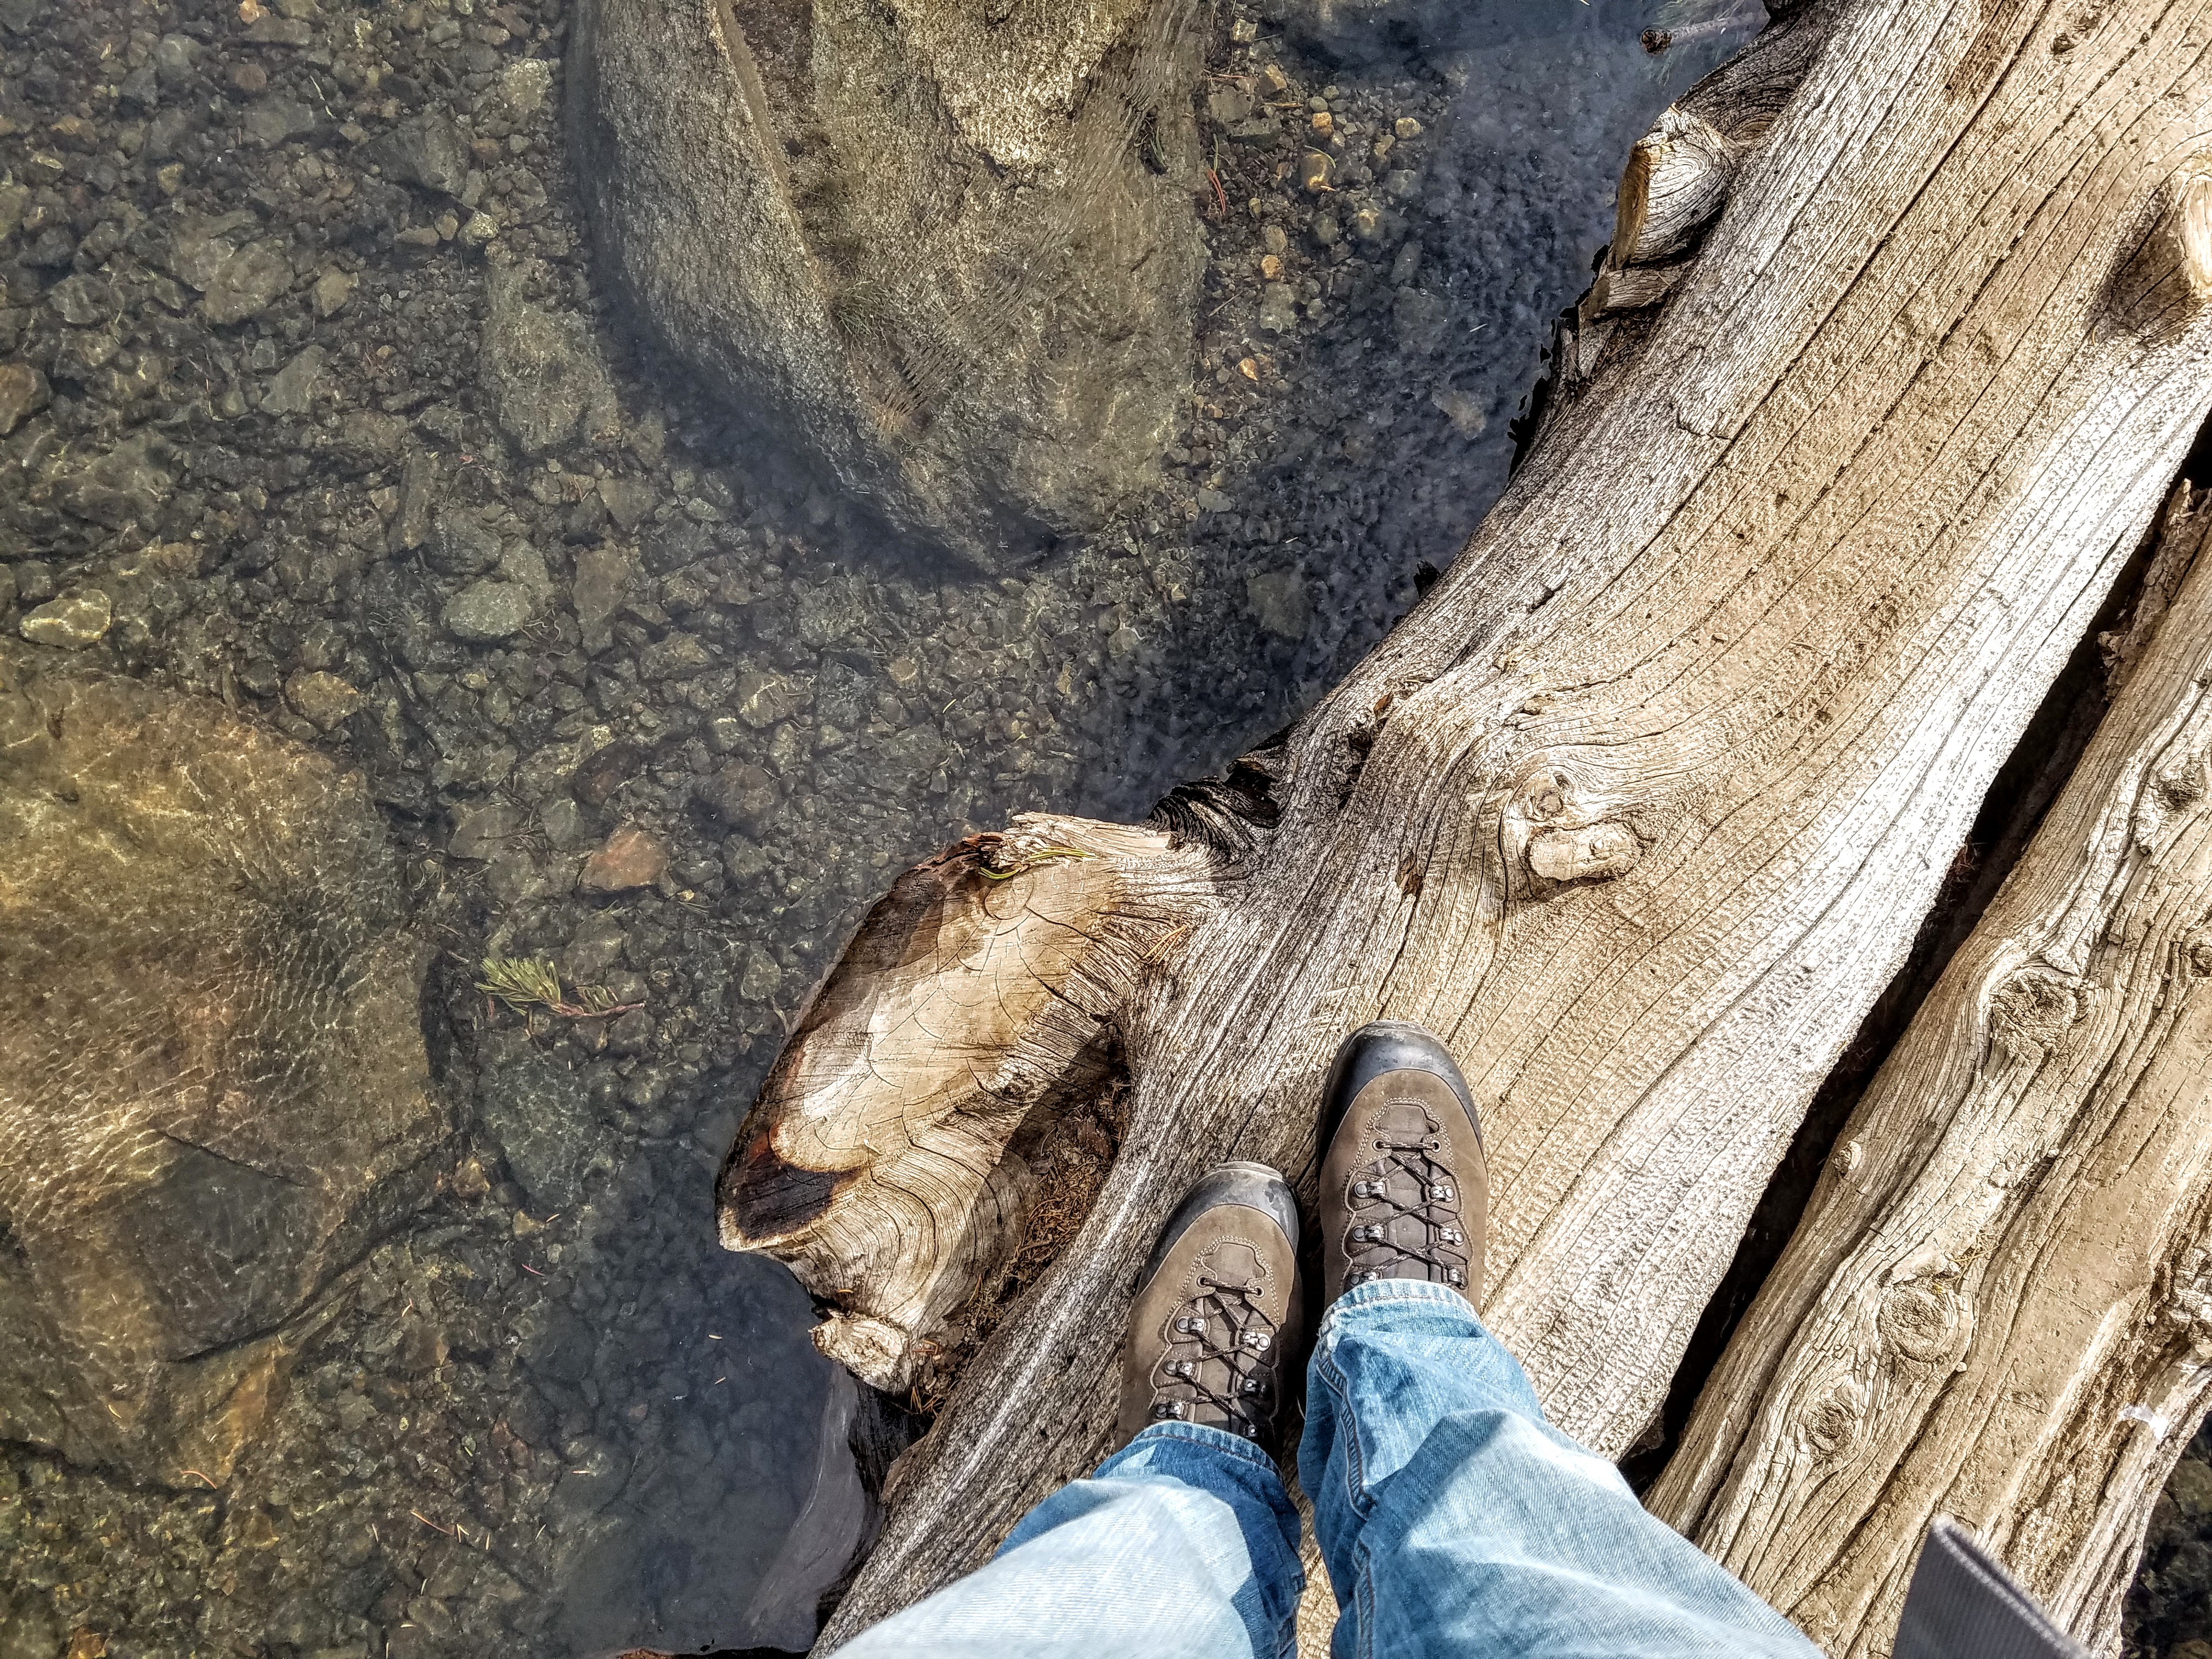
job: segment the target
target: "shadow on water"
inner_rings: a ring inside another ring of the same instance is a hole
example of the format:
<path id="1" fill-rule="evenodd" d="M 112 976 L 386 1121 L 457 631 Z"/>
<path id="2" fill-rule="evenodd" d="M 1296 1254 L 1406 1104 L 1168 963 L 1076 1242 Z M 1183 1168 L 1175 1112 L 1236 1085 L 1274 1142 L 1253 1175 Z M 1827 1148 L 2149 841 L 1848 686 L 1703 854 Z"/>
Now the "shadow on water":
<path id="1" fill-rule="evenodd" d="M 1295 118 L 1275 145 L 1224 144 L 1191 404 L 1158 495 L 1018 577 L 954 577 L 887 549 L 854 510 L 745 438 L 605 312 L 568 202 L 556 129 L 562 0 L 343 5 L 0 0 L 0 177 L 19 179 L 0 356 L 38 366 L 54 397 L 10 423 L 0 486 L 29 504 L 64 441 L 112 446 L 142 422 L 173 442 L 177 486 L 146 538 L 204 548 L 161 628 L 107 641 L 83 659 L 231 701 L 361 767 L 407 859 L 410 896 L 441 951 L 428 1013 L 459 1135 L 453 1170 L 422 1224 L 377 1244 L 296 1324 L 296 1356 L 253 1449 L 216 1492 L 142 1486 L 16 1445 L 0 1465 L 0 1631 L 55 1656 L 85 1628 L 117 1659 L 219 1648 L 276 1656 L 799 1648 L 870 1522 L 848 1434 L 882 1413 L 810 1346 L 808 1301 L 781 1267 L 714 1248 L 713 1173 L 783 1035 L 860 915 L 898 870 L 945 841 L 1035 806 L 1125 818 L 1287 721 L 1382 635 L 1504 487 L 1512 416 L 1540 368 L 1551 319 L 1586 285 L 1626 149 L 1662 106 L 1749 35 L 1758 9 L 1641 3 L 1492 6 L 1464 47 L 1333 68 L 1298 58 L 1261 10 L 1224 9 L 1209 85 L 1282 70 L 1286 107 L 1322 100 L 1352 155 L 1333 198 L 1300 190 Z M 610 363 L 620 431 L 526 453 L 497 423 L 478 377 L 489 271 L 507 274 L 549 346 Z M 26 506 L 6 605 L 25 610 L 120 557 L 135 531 Z M 298 278 L 235 323 L 211 324 L 173 274 L 210 227 L 283 247 Z M 476 988 L 488 957 L 542 961 L 618 1012 L 513 1006 Z M 116 313 L 72 323 L 47 296 L 86 270 L 114 284 Z M 341 679 L 361 706 L 326 725 L 305 718 L 296 679 Z M 32 155 L 58 119 L 83 142 Z M 536 594 L 510 627 L 482 609 Z M 1352 203 L 1389 202 L 1371 237 Z"/>

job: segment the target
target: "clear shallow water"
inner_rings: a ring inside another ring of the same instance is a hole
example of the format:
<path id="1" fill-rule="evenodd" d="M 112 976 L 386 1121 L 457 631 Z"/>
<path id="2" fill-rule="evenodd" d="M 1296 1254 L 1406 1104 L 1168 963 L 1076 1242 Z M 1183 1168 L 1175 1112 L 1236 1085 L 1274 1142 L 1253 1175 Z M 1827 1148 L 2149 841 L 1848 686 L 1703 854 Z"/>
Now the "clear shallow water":
<path id="1" fill-rule="evenodd" d="M 567 198 L 557 126 L 559 3 L 273 6 L 258 40 L 234 5 L 6 0 L 0 165 L 25 193 L 1 255 L 0 361 L 36 366 L 54 394 L 0 441 L 9 629 L 68 584 L 106 581 L 149 541 L 198 550 L 143 618 L 69 659 L 234 704 L 362 769 L 406 865 L 410 898 L 441 951 L 424 1005 L 437 1086 L 455 1115 L 456 1170 L 426 1216 L 374 1249 L 288 1328 L 289 1382 L 222 1482 L 89 1469 L 18 1443 L 0 1461 L 0 1655 L 60 1655 L 82 1628 L 118 1658 L 210 1650 L 297 1656 L 797 1646 L 867 1522 L 848 1431 L 882 1419 L 807 1344 L 808 1304 L 780 1266 L 715 1249 L 711 1176 L 775 1047 L 846 933 L 898 868 L 948 839 L 1034 805 L 1127 817 L 1286 722 L 1410 605 L 1419 566 L 1443 566 L 1504 481 L 1511 420 L 1607 233 L 1620 161 L 1656 112 L 1749 32 L 1741 6 L 1694 41 L 1685 8 L 1616 3 L 1501 6 L 1468 50 L 1357 71 L 1300 64 L 1263 29 L 1256 51 L 1370 137 L 1416 120 L 1407 236 L 1379 248 L 1316 236 L 1318 205 L 1244 151 L 1224 171 L 1241 211 L 1215 224 L 1194 411 L 1158 497 L 1023 577 L 982 582 L 904 562 L 787 465 L 733 438 L 707 401 L 599 305 Z M 620 430 L 527 459 L 492 418 L 480 355 L 489 269 L 515 270 L 539 315 L 574 320 L 611 374 Z M 237 238 L 280 248 L 295 280 L 244 319 L 212 323 L 175 276 L 186 230 L 232 213 Z M 541 562 L 544 599 L 527 626 L 498 640 L 458 636 L 450 607 L 471 580 L 468 524 Z M 145 523 L 52 505 L 52 478 L 148 431 L 174 448 Z M 641 1013 L 599 1022 L 514 1012 L 472 989 L 489 955 L 544 957 Z M 376 175 L 366 158 L 427 118 L 453 123 L 459 192 Z M 624 824 L 667 856 L 659 883 L 603 896 L 578 892 L 578 865 Z M 291 683 L 311 672 L 342 679 L 362 704 L 324 731 Z M 1258 260 L 1280 231 L 1299 309 L 1267 320 Z M 113 309 L 72 309 L 62 283 L 91 275 Z M 1653 58 L 1638 35 L 1675 24 L 1685 43 Z M 465 210 L 496 222 L 486 249 L 457 234 Z M 429 528 L 413 547 L 392 526 L 416 509 Z M 1235 366 L 1267 356 L 1264 387 Z"/>

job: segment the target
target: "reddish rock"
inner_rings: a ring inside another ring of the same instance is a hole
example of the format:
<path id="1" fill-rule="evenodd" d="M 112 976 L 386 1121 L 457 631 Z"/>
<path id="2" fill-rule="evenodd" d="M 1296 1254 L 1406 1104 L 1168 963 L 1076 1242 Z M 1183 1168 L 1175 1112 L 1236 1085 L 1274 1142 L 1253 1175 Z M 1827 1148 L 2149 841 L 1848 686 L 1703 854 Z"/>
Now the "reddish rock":
<path id="1" fill-rule="evenodd" d="M 578 884 L 586 892 L 612 893 L 653 886 L 665 875 L 669 863 L 665 849 L 638 826 L 625 824 L 613 832 L 602 848 L 592 854 L 584 865 Z"/>

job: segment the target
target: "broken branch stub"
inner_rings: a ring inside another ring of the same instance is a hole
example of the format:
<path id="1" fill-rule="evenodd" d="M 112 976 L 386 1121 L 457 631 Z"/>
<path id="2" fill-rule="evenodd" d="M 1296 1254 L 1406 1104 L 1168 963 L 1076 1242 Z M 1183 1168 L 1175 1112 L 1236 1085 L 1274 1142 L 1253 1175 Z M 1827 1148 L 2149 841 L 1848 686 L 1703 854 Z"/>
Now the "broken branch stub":
<path id="1" fill-rule="evenodd" d="M 782 1257 L 810 1291 L 837 1309 L 816 1334 L 819 1347 L 876 1388 L 903 1393 L 955 1309 L 1004 1264 L 1028 1198 L 1028 1170 L 1006 1149 L 1030 1115 L 1103 1082 L 1113 1049 L 1107 1025 L 1160 939 L 1191 919 L 1212 889 L 1211 862 L 1152 830 L 1030 814 L 1000 834 L 962 842 L 907 873 L 871 914 L 775 1065 L 721 1175 L 719 1206 L 724 1244 Z"/>

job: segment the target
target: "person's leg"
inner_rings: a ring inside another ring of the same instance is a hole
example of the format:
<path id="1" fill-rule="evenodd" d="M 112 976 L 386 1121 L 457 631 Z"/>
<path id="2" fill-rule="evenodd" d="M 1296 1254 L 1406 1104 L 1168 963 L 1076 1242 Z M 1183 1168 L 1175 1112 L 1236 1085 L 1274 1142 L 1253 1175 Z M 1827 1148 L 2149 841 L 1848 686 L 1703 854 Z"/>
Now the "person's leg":
<path id="1" fill-rule="evenodd" d="M 1200 1178 L 1167 1220 L 1139 1278 L 1129 1318 L 1115 1451 L 1091 1478 L 1066 1486 L 1023 1519 L 988 1566 L 868 1631 L 839 1651 L 857 1659 L 891 1659 L 891 1656 L 1083 1656 L 1083 1659 L 1275 1659 L 1294 1650 L 1296 1607 L 1304 1582 L 1298 1561 L 1299 1522 L 1273 1463 L 1285 1374 L 1296 1360 L 1304 1307 L 1297 1272 L 1298 1224 L 1294 1198 L 1277 1171 L 1232 1163 Z"/>
<path id="2" fill-rule="evenodd" d="M 1299 1521 L 1270 1457 L 1245 1437 L 1200 1424 L 1165 1423 L 1146 1430 L 1087 1479 L 1071 1483 L 1030 1511 L 988 1565 L 859 1636 L 838 1652 L 853 1659 L 1067 1656 L 1072 1659 L 1277 1659 L 1294 1648 L 1295 1613 L 1304 1579 L 1298 1565 Z"/>
<path id="3" fill-rule="evenodd" d="M 1733 1577 L 1642 1507 L 1613 1465 L 1548 1425 L 1522 1369 L 1455 1291 L 1439 1284 L 1383 1278 L 1351 1287 L 1327 1313 L 1310 1367 L 1299 1476 L 1316 1508 L 1316 1530 L 1343 1610 L 1334 1648 L 1338 1659 L 1449 1655 L 1454 1659 L 1709 1659 L 1721 1655 L 1817 1659 L 1818 1649 Z"/>
<path id="4" fill-rule="evenodd" d="M 1482 1286 L 1487 1213 L 1486 1157 L 1474 1100 L 1445 1046 L 1418 1026 L 1388 1022 L 1361 1029 L 1345 1042 L 1325 1090 L 1320 1205 L 1327 1313 L 1308 1374 L 1307 1419 L 1298 1468 L 1343 1613 L 1335 1637 L 1337 1659 L 1448 1656 L 1452 1659 L 1678 1659 L 1720 1655 L 1818 1659 L 1811 1643 L 1724 1571 L 1642 1508 L 1613 1466 L 1548 1425 L 1521 1366 L 1484 1328 L 1468 1298 Z"/>

